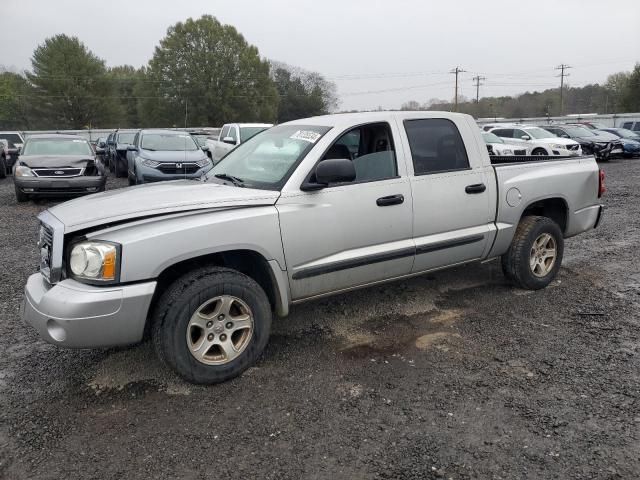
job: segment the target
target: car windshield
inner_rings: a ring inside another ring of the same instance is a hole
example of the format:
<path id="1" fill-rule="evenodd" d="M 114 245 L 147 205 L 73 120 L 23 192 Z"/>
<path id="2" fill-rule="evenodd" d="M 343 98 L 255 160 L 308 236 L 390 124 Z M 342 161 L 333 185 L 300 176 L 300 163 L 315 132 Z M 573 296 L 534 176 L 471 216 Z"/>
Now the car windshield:
<path id="1" fill-rule="evenodd" d="M 482 134 L 485 143 L 504 143 L 504 142 L 501 138 L 496 135 L 492 133 L 487 132 Z"/>
<path id="2" fill-rule="evenodd" d="M 15 148 L 15 143 L 21 144 L 23 142 L 19 135 L 15 134 L 0 134 L 0 139 L 5 139 L 8 143 L 8 148 Z"/>
<path id="3" fill-rule="evenodd" d="M 169 151 L 194 151 L 199 149 L 194 140 L 190 134 L 164 133 L 148 133 L 143 135 L 142 139 L 141 148 L 146 150 Z"/>
<path id="4" fill-rule="evenodd" d="M 617 129 L 613 131 L 606 130 L 622 138 L 624 138 L 638 140 L 640 139 L 640 135 L 630 130 L 624 129 Z"/>
<path id="5" fill-rule="evenodd" d="M 120 133 L 118 136 L 117 143 L 126 144 L 130 144 L 132 143 L 135 136 L 135 133 Z"/>
<path id="6" fill-rule="evenodd" d="M 36 139 L 32 138 L 27 140 L 23 150 L 22 155 L 52 155 L 61 156 L 84 155 L 93 155 L 93 152 L 87 141 L 82 139 L 49 139 Z"/>
<path id="7" fill-rule="evenodd" d="M 267 129 L 269 127 L 261 126 L 259 127 L 241 127 L 240 130 L 240 138 L 241 142 L 245 142 L 254 136 L 263 131 Z"/>
<path id="8" fill-rule="evenodd" d="M 528 134 L 533 138 L 539 139 L 554 138 L 556 137 L 556 135 L 544 129 L 535 127 L 537 128 L 528 128 L 524 131 Z"/>
<path id="9" fill-rule="evenodd" d="M 302 125 L 282 125 L 273 127 L 239 146 L 226 155 L 206 176 L 206 181 L 219 181 L 217 176 L 233 177 L 247 186 L 272 190 L 279 190 L 290 174 L 297 165 L 307 154 L 321 137 L 329 131 L 331 127 Z"/>
<path id="10" fill-rule="evenodd" d="M 572 137 L 582 137 L 595 136 L 591 131 L 583 127 L 569 126 L 567 127 L 563 127 L 566 132 Z"/>
<path id="11" fill-rule="evenodd" d="M 201 147 L 206 145 L 207 135 L 192 135 L 195 140 L 200 147 L 201 145 Z"/>

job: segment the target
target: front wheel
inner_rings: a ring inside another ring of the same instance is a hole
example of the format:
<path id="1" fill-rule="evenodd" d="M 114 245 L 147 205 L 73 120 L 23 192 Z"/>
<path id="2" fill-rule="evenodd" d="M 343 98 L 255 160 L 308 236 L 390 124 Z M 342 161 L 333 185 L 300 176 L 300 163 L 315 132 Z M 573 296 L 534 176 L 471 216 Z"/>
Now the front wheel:
<path id="1" fill-rule="evenodd" d="M 0 178 L 6 178 L 7 174 L 7 167 L 6 160 L 4 156 L 0 157 Z"/>
<path id="2" fill-rule="evenodd" d="M 206 267 L 192 272 L 174 281 L 160 298 L 153 315 L 152 334 L 154 345 L 158 356 L 181 376 L 192 383 L 209 384 L 219 383 L 238 376 L 257 361 L 266 345 L 269 335 L 272 316 L 269 301 L 263 289 L 251 278 L 234 270 L 218 267 Z"/>
<path id="3" fill-rule="evenodd" d="M 537 148 L 532 151 L 532 155 L 537 156 L 547 155 L 547 151 L 541 148 Z"/>
<path id="4" fill-rule="evenodd" d="M 556 277 L 562 262 L 564 245 L 562 232 L 558 224 L 549 218 L 538 216 L 527 216 L 520 221 L 509 249 L 502 257 L 502 268 L 504 273 L 513 283 L 522 288 L 534 290 L 544 288 Z"/>
<path id="5" fill-rule="evenodd" d="M 28 201 L 29 200 L 29 196 L 20 190 L 20 188 L 16 185 L 14 185 L 15 189 L 15 193 L 17 202 L 19 203 L 23 203 Z"/>

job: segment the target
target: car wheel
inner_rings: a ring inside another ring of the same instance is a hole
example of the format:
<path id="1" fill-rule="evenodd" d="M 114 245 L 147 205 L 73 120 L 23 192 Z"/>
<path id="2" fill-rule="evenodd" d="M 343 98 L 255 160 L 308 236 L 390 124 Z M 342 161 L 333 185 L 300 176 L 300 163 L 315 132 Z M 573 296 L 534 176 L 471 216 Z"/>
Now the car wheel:
<path id="1" fill-rule="evenodd" d="M 235 270 L 217 267 L 205 267 L 192 272 L 173 282 L 158 301 L 152 319 L 152 338 L 157 353 L 160 359 L 188 381 L 203 384 L 213 384 L 222 382 L 239 375 L 257 361 L 268 341 L 272 317 L 270 305 L 264 290 L 251 278 Z"/>
<path id="2" fill-rule="evenodd" d="M 504 273 L 513 283 L 522 288 L 534 290 L 544 288 L 556 277 L 562 262 L 564 245 L 562 232 L 558 224 L 549 218 L 538 216 L 526 216 L 520 221 L 509 249 L 502 257 L 502 268 Z"/>
<path id="3" fill-rule="evenodd" d="M 0 178 L 6 178 L 7 174 L 7 167 L 6 160 L 4 156 L 0 157 Z"/>
<path id="4" fill-rule="evenodd" d="M 15 188 L 16 199 L 18 203 L 23 203 L 28 201 L 29 200 L 29 196 L 20 190 L 18 186 L 14 184 Z"/>
<path id="5" fill-rule="evenodd" d="M 541 148 L 537 148 L 532 151 L 532 155 L 538 156 L 543 155 L 547 155 L 547 153 L 545 149 Z"/>
<path id="6" fill-rule="evenodd" d="M 133 186 L 137 184 L 137 177 L 134 169 L 133 174 L 132 174 L 128 171 L 127 170 L 128 182 L 129 186 Z"/>

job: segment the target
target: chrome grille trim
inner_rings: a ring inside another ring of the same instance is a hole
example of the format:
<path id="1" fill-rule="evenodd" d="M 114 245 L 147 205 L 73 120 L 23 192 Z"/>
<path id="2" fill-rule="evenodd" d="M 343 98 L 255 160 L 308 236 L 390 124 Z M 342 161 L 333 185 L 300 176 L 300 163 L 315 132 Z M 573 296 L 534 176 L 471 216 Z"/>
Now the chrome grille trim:
<path id="1" fill-rule="evenodd" d="M 54 216 L 48 211 L 43 211 L 38 217 L 41 223 L 41 237 L 38 243 L 41 257 L 40 264 L 40 271 L 43 276 L 50 284 L 54 284 L 61 280 L 62 273 L 63 257 L 64 225 Z"/>
<path id="2" fill-rule="evenodd" d="M 34 175 L 40 178 L 64 178 L 80 176 L 84 175 L 85 168 L 70 168 L 67 167 L 63 168 L 36 168 L 32 169 Z M 60 171 L 65 172 L 62 174 L 55 174 L 56 171 Z"/>

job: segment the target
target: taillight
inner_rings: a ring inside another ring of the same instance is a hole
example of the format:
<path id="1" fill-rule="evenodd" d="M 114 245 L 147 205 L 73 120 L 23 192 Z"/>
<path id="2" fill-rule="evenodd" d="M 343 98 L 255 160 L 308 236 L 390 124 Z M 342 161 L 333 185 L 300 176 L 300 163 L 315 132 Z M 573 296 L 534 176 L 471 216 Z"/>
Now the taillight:
<path id="1" fill-rule="evenodd" d="M 602 195 L 606 192 L 605 179 L 605 173 L 603 169 L 599 169 L 599 179 L 598 194 L 598 198 L 602 197 Z"/>

